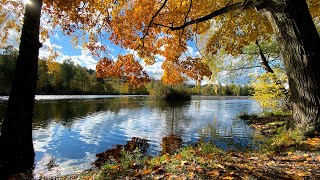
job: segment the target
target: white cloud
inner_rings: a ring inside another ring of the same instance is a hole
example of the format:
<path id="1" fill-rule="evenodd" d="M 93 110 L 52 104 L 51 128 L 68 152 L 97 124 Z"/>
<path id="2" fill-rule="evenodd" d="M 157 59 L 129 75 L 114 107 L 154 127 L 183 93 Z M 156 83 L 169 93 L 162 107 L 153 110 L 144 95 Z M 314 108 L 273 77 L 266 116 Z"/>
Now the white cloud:
<path id="1" fill-rule="evenodd" d="M 147 66 L 143 61 L 142 65 L 147 72 L 150 77 L 153 78 L 157 79 L 161 79 L 162 76 L 164 71 L 161 67 L 163 62 L 164 61 L 157 61 L 156 63 L 150 66 Z"/>
<path id="2" fill-rule="evenodd" d="M 90 51 L 85 49 L 80 46 L 77 46 L 78 50 L 80 50 L 81 54 L 79 55 L 68 55 L 64 54 L 63 49 L 63 47 L 57 44 L 53 43 L 51 43 L 50 39 L 46 39 L 42 44 L 43 44 L 42 48 L 40 48 L 39 53 L 39 57 L 44 59 L 48 58 L 51 54 L 50 49 L 52 49 L 56 51 L 59 55 L 56 60 L 57 62 L 61 63 L 65 60 L 67 59 L 71 59 L 75 64 L 91 69 L 95 69 L 95 67 L 98 62 L 91 54 Z"/>
<path id="3" fill-rule="evenodd" d="M 47 59 L 51 54 L 50 49 L 53 49 L 57 51 L 62 49 L 62 46 L 56 44 L 52 44 L 50 40 L 51 39 L 46 39 L 43 43 L 42 41 L 42 46 L 39 50 L 39 58 L 43 59 Z M 60 52 L 57 53 L 60 54 Z"/>
<path id="4" fill-rule="evenodd" d="M 20 34 L 20 33 L 15 30 L 11 29 L 9 31 L 9 35 L 7 41 L 5 45 L 8 46 L 12 46 L 18 49 L 19 48 Z"/>
<path id="5" fill-rule="evenodd" d="M 187 53 L 191 55 L 194 54 L 194 51 L 192 47 L 188 46 L 187 47 Z"/>
<path id="6" fill-rule="evenodd" d="M 90 51 L 83 49 L 81 50 L 81 55 L 71 55 L 73 56 L 61 54 L 58 58 L 57 61 L 59 62 L 63 62 L 63 60 L 70 59 L 74 62 L 74 63 L 87 68 L 91 69 L 95 69 L 96 65 L 98 62 L 98 60 L 93 58 L 93 57 L 90 52 Z"/>
<path id="7" fill-rule="evenodd" d="M 138 55 L 138 52 L 132 49 L 128 49 L 127 52 L 133 55 L 135 59 L 140 59 Z"/>
<path id="8" fill-rule="evenodd" d="M 98 60 L 94 59 L 88 50 L 81 50 L 81 54 L 82 53 L 79 57 L 78 55 L 79 61 L 83 62 L 82 63 L 82 65 L 86 67 L 91 69 L 95 69 L 96 65 L 98 62 Z"/>
<path id="9" fill-rule="evenodd" d="M 56 44 L 52 44 L 50 40 L 51 39 L 46 39 L 42 44 L 43 48 L 51 48 L 58 49 L 62 49 L 62 46 Z"/>
<path id="10" fill-rule="evenodd" d="M 196 50 L 190 46 L 187 46 L 187 50 L 185 54 L 187 56 L 196 57 L 200 57 L 201 56 L 199 51 L 196 49 Z"/>
<path id="11" fill-rule="evenodd" d="M 166 58 L 160 55 L 156 55 L 155 58 L 156 56 L 156 62 L 152 65 L 146 65 L 146 64 L 143 60 L 141 64 L 147 72 L 150 77 L 156 79 L 161 79 L 162 76 L 164 71 L 161 67 L 163 62 L 164 62 L 165 59 Z"/>
<path id="12" fill-rule="evenodd" d="M 156 55 L 155 58 L 156 56 L 156 61 L 158 62 L 162 62 L 161 63 L 165 60 L 165 57 L 160 55 Z"/>
<path id="13" fill-rule="evenodd" d="M 41 59 L 45 59 L 49 57 L 51 53 L 50 52 L 47 48 L 40 48 L 39 51 L 39 58 Z"/>

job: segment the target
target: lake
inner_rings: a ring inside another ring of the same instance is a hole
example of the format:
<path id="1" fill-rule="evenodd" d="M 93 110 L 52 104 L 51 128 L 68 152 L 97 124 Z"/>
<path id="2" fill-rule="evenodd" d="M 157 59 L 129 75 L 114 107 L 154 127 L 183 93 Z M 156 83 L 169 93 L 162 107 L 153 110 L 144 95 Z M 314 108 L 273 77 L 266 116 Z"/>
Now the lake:
<path id="1" fill-rule="evenodd" d="M 114 147 L 118 144 L 123 145 L 134 137 L 149 139 L 149 146 L 147 150 L 147 154 L 152 155 L 158 155 L 162 149 L 162 139 L 173 134 L 182 139 L 183 144 L 186 145 L 200 140 L 211 141 L 221 148 L 228 150 L 239 150 L 256 147 L 256 143 L 253 139 L 254 131 L 243 121 L 237 118 L 237 115 L 242 112 L 252 113 L 260 110 L 258 103 L 245 97 L 220 97 L 194 96 L 191 101 L 176 103 L 170 103 L 163 101 L 150 99 L 148 96 L 120 96 L 116 95 L 96 96 L 53 96 L 36 96 L 33 125 L 33 133 L 34 147 L 36 152 L 34 173 L 37 175 L 44 174 L 49 176 L 54 175 L 62 175 L 79 171 L 91 168 L 96 158 L 95 154 L 103 152 Z M 0 117 L 3 118 L 7 97 L 0 97 Z"/>

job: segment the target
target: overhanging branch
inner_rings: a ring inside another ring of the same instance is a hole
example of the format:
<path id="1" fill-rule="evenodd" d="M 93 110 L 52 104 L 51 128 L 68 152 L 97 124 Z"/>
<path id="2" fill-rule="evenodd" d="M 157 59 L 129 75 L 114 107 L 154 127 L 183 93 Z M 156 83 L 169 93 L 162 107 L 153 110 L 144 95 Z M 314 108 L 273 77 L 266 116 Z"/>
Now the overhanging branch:
<path id="1" fill-rule="evenodd" d="M 158 10 L 152 17 L 150 21 L 148 26 L 147 27 L 146 32 L 142 38 L 143 40 L 148 34 L 149 30 L 152 25 L 155 18 L 161 11 L 165 6 L 168 0 L 165 0 L 163 4 L 162 5 Z"/>
<path id="2" fill-rule="evenodd" d="M 224 7 L 209 14 L 203 17 L 186 22 L 183 25 L 174 27 L 165 25 L 155 24 L 160 26 L 169 28 L 171 30 L 180 30 L 190 25 L 206 21 L 220 15 L 224 14 L 228 12 L 234 11 L 240 9 L 241 9 L 245 6 L 243 6 L 243 2 L 238 2 L 240 3 L 230 4 L 232 5 L 227 5 Z"/>
<path id="3" fill-rule="evenodd" d="M 173 31 L 175 30 L 179 30 L 183 29 L 188 26 L 209 20 L 217 16 L 233 11 L 243 9 L 241 10 L 247 9 L 252 7 L 256 7 L 257 10 L 264 8 L 268 3 L 267 3 L 263 0 L 244 0 L 244 1 L 232 4 L 230 4 L 231 1 L 224 7 L 213 12 L 205 16 L 186 22 L 185 23 L 179 26 L 174 27 L 173 25 L 165 25 L 157 23 L 152 23 L 155 25 L 168 28 Z M 189 11 L 191 8 L 190 6 L 190 8 Z"/>

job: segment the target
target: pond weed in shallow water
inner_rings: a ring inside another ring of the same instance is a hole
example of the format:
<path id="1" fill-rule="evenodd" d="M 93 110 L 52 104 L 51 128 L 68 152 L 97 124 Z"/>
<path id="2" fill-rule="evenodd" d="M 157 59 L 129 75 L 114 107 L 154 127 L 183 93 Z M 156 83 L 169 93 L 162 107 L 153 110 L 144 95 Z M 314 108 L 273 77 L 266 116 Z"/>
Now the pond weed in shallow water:
<path id="1" fill-rule="evenodd" d="M 260 140 L 255 138 L 255 132 L 248 128 L 246 132 L 244 133 L 238 133 L 236 128 L 233 129 L 232 126 L 227 128 L 225 127 L 218 127 L 218 126 L 215 120 L 214 123 L 209 123 L 202 129 L 199 132 L 200 135 L 199 142 L 204 142 L 212 144 L 218 147 L 223 150 L 228 151 L 245 151 L 258 149 L 261 143 Z M 250 134 L 250 136 L 247 135 Z"/>

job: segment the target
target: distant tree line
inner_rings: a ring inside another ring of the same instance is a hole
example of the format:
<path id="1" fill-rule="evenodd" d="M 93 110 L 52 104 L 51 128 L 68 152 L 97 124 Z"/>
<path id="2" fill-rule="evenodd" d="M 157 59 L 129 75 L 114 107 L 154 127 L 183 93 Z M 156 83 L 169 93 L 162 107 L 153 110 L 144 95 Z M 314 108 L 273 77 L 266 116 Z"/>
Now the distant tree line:
<path id="1" fill-rule="evenodd" d="M 49 62 L 45 60 L 39 60 L 37 90 L 37 94 L 142 94 L 146 95 L 150 93 L 153 94 L 160 94 L 168 87 L 172 86 L 164 85 L 161 81 L 153 80 L 149 83 L 136 89 L 133 85 L 124 82 L 120 79 L 112 78 L 97 78 L 94 70 L 83 67 L 74 64 L 71 59 L 66 59 L 61 63 L 53 62 Z M 179 91 L 183 91 L 183 93 L 188 92 L 188 94 L 197 95 L 229 95 L 244 96 L 251 95 L 252 89 L 248 86 L 243 86 L 231 84 L 232 85 L 211 85 L 211 84 L 200 87 L 183 84 L 173 86 Z M 12 81 L 14 77 L 15 63 L 18 54 L 13 47 L 10 46 L 3 49 L 0 54 L 0 95 L 8 95 L 10 91 Z"/>
<path id="2" fill-rule="evenodd" d="M 208 84 L 203 86 L 189 85 L 183 83 L 172 86 L 173 85 L 164 85 L 161 81 L 153 80 L 148 84 L 146 86 L 148 91 L 151 96 L 153 96 L 158 97 L 163 95 L 164 94 L 169 94 L 173 91 L 176 93 L 194 95 L 215 96 L 249 96 L 253 95 L 254 90 L 251 86 L 247 85 L 244 86 L 232 84 L 228 85 L 214 84 Z"/>
<path id="3" fill-rule="evenodd" d="M 75 65 L 70 59 L 66 59 L 61 63 L 53 62 L 49 62 L 45 60 L 39 60 L 38 74 L 37 89 L 37 94 L 148 94 L 147 89 L 143 86 L 139 88 L 135 88 L 131 85 L 123 82 L 121 79 L 108 78 L 100 79 L 102 78 L 97 78 L 94 70 L 85 68 L 79 65 Z M 0 95 L 7 95 L 9 94 L 14 76 L 15 65 L 18 53 L 11 47 L 6 47 L 1 51 L 0 56 Z"/>
<path id="4" fill-rule="evenodd" d="M 130 84 L 124 82 L 120 79 L 110 78 L 97 78 L 94 70 L 85 68 L 79 65 L 75 65 L 70 59 L 65 59 L 62 64 L 54 62 L 53 61 L 53 65 L 48 64 L 47 61 L 41 60 L 39 62 L 38 76 L 39 76 L 37 87 L 37 93 L 40 94 L 147 94 L 147 89 L 143 86 L 139 88 L 135 88 Z"/>
<path id="5" fill-rule="evenodd" d="M 16 64 L 15 61 L 17 59 L 18 53 L 19 52 L 15 51 L 13 47 L 9 46 L 7 47 L 6 47 L 1 51 L 0 60 L 0 94 L 3 95 L 8 95 L 10 91 L 12 82 L 14 77 L 15 65 Z"/>
<path id="6" fill-rule="evenodd" d="M 253 92 L 253 88 L 252 87 L 248 85 L 242 86 L 233 84 L 227 85 L 222 85 L 219 83 L 220 84 L 216 84 L 212 85 L 210 84 L 202 87 L 200 92 L 202 96 L 203 95 L 210 95 L 235 96 L 251 96 Z"/>

